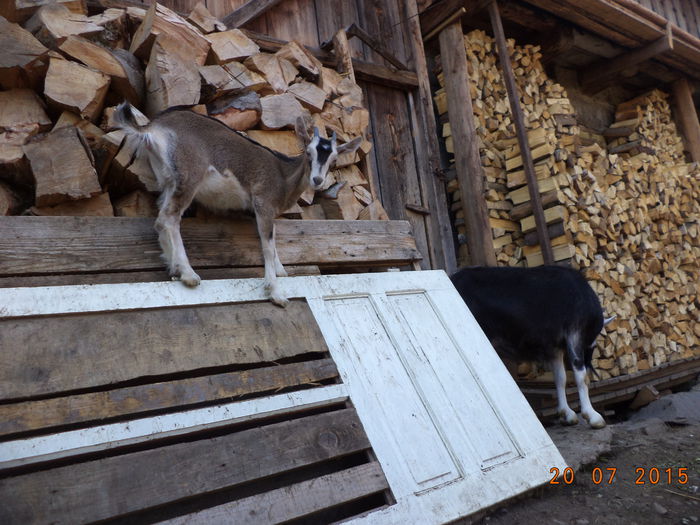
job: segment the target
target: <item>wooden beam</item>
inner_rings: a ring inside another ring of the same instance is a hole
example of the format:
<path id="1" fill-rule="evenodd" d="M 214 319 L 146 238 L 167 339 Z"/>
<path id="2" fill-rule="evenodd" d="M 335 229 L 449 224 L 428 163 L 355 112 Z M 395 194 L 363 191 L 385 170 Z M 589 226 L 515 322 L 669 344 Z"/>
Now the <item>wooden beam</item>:
<path id="1" fill-rule="evenodd" d="M 484 197 L 484 182 L 485 178 L 478 147 L 478 138 L 476 134 L 470 90 L 467 60 L 461 23 L 457 21 L 440 32 L 439 39 L 448 104 L 448 113 L 455 145 L 455 156 L 457 177 L 464 207 L 470 257 L 472 265 L 496 265 L 496 261 L 487 209 Z"/>
<path id="2" fill-rule="evenodd" d="M 670 23 L 664 36 L 645 46 L 621 54 L 611 59 L 605 59 L 595 64 L 586 67 L 585 70 L 579 72 L 579 82 L 584 92 L 591 94 L 597 93 L 606 87 L 608 82 L 616 75 L 622 71 L 640 64 L 663 53 L 674 49 L 673 38 Z"/>
<path id="3" fill-rule="evenodd" d="M 516 132 L 523 162 L 524 169 L 526 176 L 535 219 L 536 227 L 545 264 L 554 264 L 554 258 L 550 240 L 547 233 L 547 224 L 545 218 L 537 183 L 537 179 L 528 140 L 524 114 L 520 102 L 520 97 L 515 79 L 497 2 L 496 0 L 492 0 L 489 6 L 489 14 L 498 50 L 499 57 L 513 117 L 515 122 Z"/>
<path id="4" fill-rule="evenodd" d="M 352 58 L 352 54 L 345 29 L 339 29 L 333 37 L 333 50 L 335 58 L 335 69 L 343 75 L 348 77 L 353 83 L 356 83 Z"/>
<path id="5" fill-rule="evenodd" d="M 692 90 L 689 82 L 687 78 L 683 77 L 672 84 L 676 113 L 676 117 L 681 129 L 683 135 L 686 148 L 694 162 L 700 162 L 700 124 L 692 96 Z"/>
<path id="6" fill-rule="evenodd" d="M 452 18 L 456 12 L 466 12 L 464 5 L 464 0 L 447 0 L 434 3 L 420 14 L 420 24 L 422 36 L 425 40 L 427 35 L 433 33 L 441 25 L 446 21 Z"/>
<path id="7" fill-rule="evenodd" d="M 230 29 L 237 28 L 260 16 L 283 0 L 248 0 L 246 3 L 229 14 L 224 17 L 221 21 Z"/>
<path id="8" fill-rule="evenodd" d="M 405 64 L 398 59 L 385 45 L 356 24 L 354 23 L 347 27 L 345 31 L 348 37 L 349 38 L 354 37 L 358 38 L 368 45 L 392 65 L 400 70 L 406 70 L 408 69 Z"/>
<path id="9" fill-rule="evenodd" d="M 409 104 L 418 117 L 412 120 L 414 136 L 426 139 L 415 141 L 419 181 L 424 201 L 431 214 L 425 218 L 431 269 L 444 269 L 449 275 L 457 269 L 452 229 L 449 216 L 445 184 L 437 176 L 441 167 L 437 129 L 424 46 L 422 40 L 416 0 L 406 0 L 404 4 L 407 23 L 407 33 L 413 53 L 415 68 L 418 80 L 418 89 L 416 93 L 409 93 Z"/>

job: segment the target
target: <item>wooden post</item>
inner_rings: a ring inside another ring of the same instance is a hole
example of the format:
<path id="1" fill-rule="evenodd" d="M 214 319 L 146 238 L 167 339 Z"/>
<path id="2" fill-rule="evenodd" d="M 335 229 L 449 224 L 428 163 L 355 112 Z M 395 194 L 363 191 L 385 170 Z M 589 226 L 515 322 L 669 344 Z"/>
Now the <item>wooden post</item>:
<path id="1" fill-rule="evenodd" d="M 673 91 L 676 109 L 676 118 L 678 119 L 685 142 L 686 147 L 690 154 L 692 161 L 700 162 L 700 124 L 696 110 L 693 102 L 691 85 L 687 79 L 684 77 L 673 83 Z"/>
<path id="2" fill-rule="evenodd" d="M 467 60 L 461 23 L 457 21 L 441 31 L 439 39 L 448 105 L 448 112 L 455 148 L 456 173 L 462 198 L 466 226 L 468 234 L 468 244 L 471 264 L 496 266 L 496 261 L 492 236 L 484 194 L 484 174 L 479 152 L 470 92 Z"/>
<path id="3" fill-rule="evenodd" d="M 548 235 L 546 222 L 540 196 L 526 129 L 524 115 L 521 107 L 519 94 L 515 79 L 497 2 L 496 0 L 492 0 L 488 7 L 491 22 L 498 49 L 499 56 L 512 113 L 515 122 L 516 132 L 521 153 L 534 216 L 539 243 L 542 250 L 544 263 L 548 265 L 554 263 L 553 253 L 550 240 Z"/>
<path id="4" fill-rule="evenodd" d="M 354 83 L 356 83 L 351 51 L 346 33 L 344 29 L 339 29 L 333 38 L 333 45 L 336 62 L 336 67 L 337 71 L 346 76 Z"/>
<path id="5" fill-rule="evenodd" d="M 416 118 L 412 118 L 414 135 L 425 139 L 415 141 L 419 179 L 422 195 L 431 214 L 425 217 L 432 269 L 443 269 L 450 275 L 457 269 L 457 264 L 451 223 L 450 223 L 445 185 L 435 174 L 440 167 L 438 136 L 429 80 L 427 63 L 422 40 L 416 0 L 405 0 L 406 16 L 415 69 L 419 83 L 417 93 L 408 95 L 410 104 L 413 108 Z"/>

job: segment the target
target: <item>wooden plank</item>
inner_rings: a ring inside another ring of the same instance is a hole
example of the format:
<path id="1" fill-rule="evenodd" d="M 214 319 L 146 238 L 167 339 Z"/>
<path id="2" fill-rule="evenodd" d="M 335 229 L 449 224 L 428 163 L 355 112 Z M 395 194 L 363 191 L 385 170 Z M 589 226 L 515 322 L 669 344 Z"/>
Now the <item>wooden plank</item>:
<path id="1" fill-rule="evenodd" d="M 294 40 L 306 46 L 319 47 L 318 33 L 314 0 L 286 0 L 264 14 L 267 24 L 267 34 L 286 41 Z"/>
<path id="2" fill-rule="evenodd" d="M 222 22 L 230 29 L 237 28 L 251 21 L 260 16 L 273 7 L 280 3 L 281 0 L 249 0 L 244 4 L 229 14 L 222 18 Z"/>
<path id="3" fill-rule="evenodd" d="M 0 288 L 51 286 L 65 286 L 95 284 L 136 283 L 167 281 L 169 277 L 165 268 L 160 271 L 139 271 L 90 274 L 33 275 L 10 277 L 0 277 Z M 264 276 L 264 267 L 232 268 L 206 268 L 198 270 L 198 273 L 203 280 L 260 278 Z M 320 269 L 315 265 L 308 265 L 298 266 L 284 265 L 289 276 L 312 275 L 320 275 Z"/>
<path id="4" fill-rule="evenodd" d="M 4 502 L 0 509 L 0 521 L 7 523 L 83 523 L 122 515 L 211 491 L 218 490 L 369 448 L 369 444 L 354 409 L 345 409 L 187 443 L 182 443 L 14 477 L 0 480 L 0 498 Z"/>
<path id="5" fill-rule="evenodd" d="M 682 78 L 673 83 L 673 92 L 676 109 L 675 115 L 679 122 L 682 133 L 685 140 L 684 143 L 689 154 L 693 162 L 700 162 L 700 123 L 693 99 L 691 86 L 687 78 Z"/>
<path id="6" fill-rule="evenodd" d="M 188 371 L 209 367 L 272 361 L 304 353 L 328 351 L 320 331 L 307 305 L 300 301 L 292 301 L 287 309 L 282 310 L 267 302 L 250 304 L 209 306 L 186 309 L 170 309 L 100 313 L 44 318 L 2 319 L 0 325 L 0 396 L 5 400 L 108 385 L 141 377 Z"/>
<path id="7" fill-rule="evenodd" d="M 523 110 L 520 104 L 520 97 L 515 78 L 497 2 L 496 0 L 492 0 L 488 7 L 491 24 L 495 37 L 499 57 L 512 114 L 515 122 L 515 127 L 522 158 L 522 162 L 528 183 L 536 226 L 545 264 L 552 264 L 554 260 L 551 245 L 547 236 L 547 228 L 540 196 L 537 190 L 537 179 L 534 167 L 533 156 L 529 148 L 528 139 Z"/>
<path id="8" fill-rule="evenodd" d="M 399 70 L 404 70 L 408 69 L 405 64 L 394 56 L 393 54 L 385 45 L 356 24 L 354 23 L 345 29 L 348 38 L 357 37 L 368 45 L 388 62 Z"/>
<path id="9" fill-rule="evenodd" d="M 436 2 L 420 13 L 420 23 L 421 33 L 423 38 L 432 33 L 445 21 L 451 18 L 456 12 L 465 13 L 464 4 L 464 0 L 446 0 L 448 1 Z"/>
<path id="10" fill-rule="evenodd" d="M 0 222 L 0 276 L 162 269 L 163 265 L 152 218 L 36 217 L 1 217 Z M 324 265 L 365 264 L 394 265 L 400 262 L 421 259 L 411 232 L 411 226 L 405 221 L 305 221 L 276 220 L 275 224 L 278 253 L 283 264 L 320 264 Z M 263 262 L 258 235 L 253 221 L 208 220 L 186 219 L 182 221 L 182 234 L 191 262 L 195 268 L 231 266 L 261 266 Z"/>
<path id="11" fill-rule="evenodd" d="M 319 42 L 323 43 L 331 40 L 339 28 L 346 27 L 358 20 L 358 13 L 356 3 L 345 0 L 315 0 L 316 16 L 318 27 Z M 353 58 L 364 59 L 363 43 L 357 39 L 350 42 L 350 50 Z"/>
<path id="12" fill-rule="evenodd" d="M 138 444 L 142 446 L 168 438 L 216 429 L 240 423 L 246 423 L 281 415 L 288 419 L 299 413 L 314 409 L 331 407 L 347 401 L 347 392 L 344 385 L 338 384 L 270 396 L 136 419 L 94 427 L 8 441 L 0 443 L 0 471 L 41 463 L 45 464 L 58 459 L 66 460 L 71 457 L 117 449 Z"/>
<path id="13" fill-rule="evenodd" d="M 407 24 L 414 64 L 419 84 L 417 93 L 409 95 L 409 105 L 414 116 L 412 130 L 414 137 L 422 137 L 426 139 L 415 141 L 416 153 L 418 160 L 419 181 L 423 197 L 431 214 L 425 221 L 431 269 L 443 269 L 450 275 L 457 269 L 455 249 L 448 209 L 445 184 L 436 176 L 441 167 L 437 131 L 437 125 L 433 108 L 432 97 L 425 51 L 421 37 L 416 0 L 407 0 L 405 4 Z"/>
<path id="14" fill-rule="evenodd" d="M 66 425 L 124 416 L 134 416 L 146 412 L 184 407 L 200 403 L 233 398 L 239 396 L 262 393 L 290 387 L 303 385 L 337 377 L 337 369 L 330 358 L 306 362 L 286 364 L 235 372 L 216 374 L 199 377 L 76 395 L 58 398 L 0 405 L 0 436 Z"/>
<path id="15" fill-rule="evenodd" d="M 496 261 L 484 194 L 484 174 L 479 153 L 471 97 L 469 89 L 469 78 L 464 40 L 460 22 L 456 23 L 441 31 L 439 38 L 447 97 L 449 118 L 455 147 L 455 160 L 458 181 L 464 207 L 470 258 L 470 264 L 477 265 L 496 266 Z"/>
<path id="16" fill-rule="evenodd" d="M 405 139 L 411 136 L 411 119 L 403 92 L 382 86 L 376 85 L 369 90 L 367 98 L 374 132 L 374 141 L 373 154 L 376 160 L 379 174 L 381 202 L 389 217 L 408 220 L 412 226 L 418 250 L 425 255 L 429 254 L 426 230 L 425 218 L 406 209 L 406 204 L 422 202 L 421 192 L 416 164 L 415 150 L 412 141 Z M 420 263 L 423 269 L 431 267 L 428 257 Z"/>
<path id="17" fill-rule="evenodd" d="M 385 490 L 389 488 L 379 463 L 372 462 L 253 496 L 235 501 L 169 520 L 162 523 L 169 525 L 191 525 L 229 522 L 234 515 L 236 525 L 257 525 L 264 521 L 268 523 L 280 523 L 304 517 L 315 512 L 349 502 Z"/>

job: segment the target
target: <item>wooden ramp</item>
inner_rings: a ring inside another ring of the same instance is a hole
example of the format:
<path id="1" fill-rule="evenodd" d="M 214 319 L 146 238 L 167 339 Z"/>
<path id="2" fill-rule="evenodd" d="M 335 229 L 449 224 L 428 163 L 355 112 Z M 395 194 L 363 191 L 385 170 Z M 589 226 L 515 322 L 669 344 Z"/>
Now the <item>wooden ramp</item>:
<path id="1" fill-rule="evenodd" d="M 262 279 L 210 280 L 191 290 L 176 282 L 6 288 L 0 296 L 0 502 L 0 523 L 84 523 L 105 520 L 127 523 L 278 523 L 297 519 L 316 524 L 351 518 L 351 523 L 443 523 L 465 516 L 549 481 L 551 467 L 564 468 L 564 462 L 443 271 L 434 271 L 291 277 L 280 279 L 284 291 L 295 300 L 284 311 L 265 301 Z"/>

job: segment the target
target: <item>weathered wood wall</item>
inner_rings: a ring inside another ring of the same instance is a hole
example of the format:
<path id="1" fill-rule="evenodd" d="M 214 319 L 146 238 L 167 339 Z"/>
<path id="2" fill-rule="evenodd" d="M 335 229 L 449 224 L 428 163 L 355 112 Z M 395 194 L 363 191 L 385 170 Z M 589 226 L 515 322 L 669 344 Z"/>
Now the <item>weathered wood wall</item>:
<path id="1" fill-rule="evenodd" d="M 422 143 L 429 143 L 426 137 L 414 136 L 414 125 L 420 121 L 417 112 L 421 108 L 411 103 L 408 91 L 364 82 L 366 105 L 371 115 L 370 125 L 374 147 L 371 162 L 379 183 L 379 197 L 392 220 L 405 219 L 412 224 L 418 247 L 424 257 L 422 262 L 423 268 L 444 268 L 450 256 L 445 257 L 446 245 L 452 242 L 448 225 L 441 230 L 437 225 L 438 216 L 433 196 L 426 193 L 428 179 L 435 176 L 429 161 L 421 152 Z M 332 37 L 337 30 L 355 23 L 379 40 L 411 69 L 415 68 L 406 9 L 414 0 L 283 0 L 267 12 L 245 25 L 246 29 L 284 40 L 296 40 L 307 46 L 317 48 Z M 221 18 L 246 3 L 246 0 L 204 0 L 209 12 Z M 388 65 L 381 56 L 357 39 L 350 39 L 351 47 L 355 58 L 371 63 Z M 181 13 L 189 13 L 199 0 L 161 0 L 161 3 Z M 429 209 L 430 214 L 417 213 L 416 210 Z M 407 209 L 405 205 L 414 205 L 414 210 Z M 143 4 L 150 4 L 151 0 L 144 0 Z M 444 200 L 444 192 L 437 198 Z M 420 130 L 424 133 L 434 130 Z M 439 204 L 446 207 L 445 202 Z"/>

